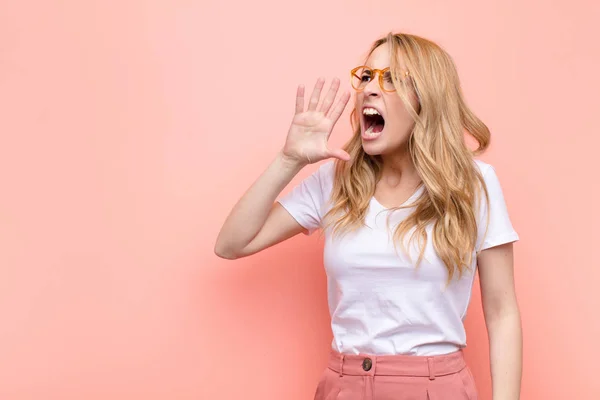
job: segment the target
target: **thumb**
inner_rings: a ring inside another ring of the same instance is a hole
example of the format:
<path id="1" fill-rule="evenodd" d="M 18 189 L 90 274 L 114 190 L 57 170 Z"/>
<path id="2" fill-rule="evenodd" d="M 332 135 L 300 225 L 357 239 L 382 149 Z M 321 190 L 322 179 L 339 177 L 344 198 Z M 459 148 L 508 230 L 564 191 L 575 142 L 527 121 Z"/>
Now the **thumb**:
<path id="1" fill-rule="evenodd" d="M 341 149 L 332 149 L 334 150 L 329 150 L 329 155 L 330 157 L 334 157 L 344 161 L 349 161 L 350 159 L 350 155 L 345 151 Z"/>

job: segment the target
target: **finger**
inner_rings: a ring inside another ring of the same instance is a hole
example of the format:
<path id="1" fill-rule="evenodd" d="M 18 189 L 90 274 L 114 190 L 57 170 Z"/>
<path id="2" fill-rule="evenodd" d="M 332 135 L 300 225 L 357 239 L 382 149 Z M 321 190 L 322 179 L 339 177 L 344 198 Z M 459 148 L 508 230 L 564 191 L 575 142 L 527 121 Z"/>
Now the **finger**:
<path id="1" fill-rule="evenodd" d="M 295 108 L 295 114 L 301 113 L 303 112 L 304 104 L 304 90 L 305 90 L 303 85 L 299 85 L 297 89 L 296 101 Z"/>
<path id="2" fill-rule="evenodd" d="M 329 156 L 332 157 L 339 159 L 343 161 L 349 161 L 351 158 L 349 154 L 345 151 L 341 149 L 335 149 L 333 150 L 329 150 Z"/>
<path id="3" fill-rule="evenodd" d="M 319 111 L 324 112 L 322 113 L 327 114 L 335 98 L 340 85 L 340 80 L 336 77 L 332 82 L 330 89 L 321 106 Z"/>
<path id="4" fill-rule="evenodd" d="M 315 111 L 317 107 L 322 89 L 325 81 L 324 78 L 319 78 L 316 83 L 312 93 L 312 95 L 309 102 L 308 110 L 311 111 Z"/>
<path id="5" fill-rule="evenodd" d="M 338 100 L 336 104 L 331 111 L 328 117 L 335 124 L 339 118 L 342 114 L 350 98 L 350 94 L 347 90 Z"/>

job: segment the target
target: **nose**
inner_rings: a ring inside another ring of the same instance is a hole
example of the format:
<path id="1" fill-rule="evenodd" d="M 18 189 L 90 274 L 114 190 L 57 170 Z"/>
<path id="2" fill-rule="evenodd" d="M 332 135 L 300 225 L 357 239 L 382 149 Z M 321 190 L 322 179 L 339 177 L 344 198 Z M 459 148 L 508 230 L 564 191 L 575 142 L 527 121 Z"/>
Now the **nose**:
<path id="1" fill-rule="evenodd" d="M 381 93 L 381 89 L 379 85 L 378 79 L 378 75 L 376 73 L 375 76 L 368 82 L 363 91 L 364 95 L 367 96 L 371 96 L 376 97 L 380 95 Z"/>

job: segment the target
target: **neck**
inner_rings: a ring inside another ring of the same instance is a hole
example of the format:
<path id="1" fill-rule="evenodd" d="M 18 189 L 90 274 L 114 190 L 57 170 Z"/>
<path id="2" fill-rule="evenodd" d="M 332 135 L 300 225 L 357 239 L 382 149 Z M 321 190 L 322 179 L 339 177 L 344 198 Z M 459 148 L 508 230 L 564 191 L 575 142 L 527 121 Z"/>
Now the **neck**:
<path id="1" fill-rule="evenodd" d="M 415 187 L 419 185 L 421 181 L 414 164 L 407 149 L 403 151 L 397 151 L 393 154 L 381 155 L 382 163 L 383 163 L 382 167 L 381 182 L 385 184 L 386 187 L 408 186 Z"/>

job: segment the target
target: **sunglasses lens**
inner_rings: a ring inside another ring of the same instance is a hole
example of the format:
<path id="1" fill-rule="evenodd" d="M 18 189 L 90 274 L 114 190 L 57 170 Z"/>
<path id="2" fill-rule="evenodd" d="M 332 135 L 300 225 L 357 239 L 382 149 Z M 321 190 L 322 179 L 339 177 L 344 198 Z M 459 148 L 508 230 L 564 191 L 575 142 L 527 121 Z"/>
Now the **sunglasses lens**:
<path id="1" fill-rule="evenodd" d="M 390 71 L 389 70 L 385 72 L 381 78 L 382 80 L 382 86 L 385 91 L 394 91 L 395 89 L 392 79 Z"/>
<path id="2" fill-rule="evenodd" d="M 353 88 L 357 90 L 362 90 L 370 82 L 373 77 L 373 71 L 364 67 L 362 67 L 353 72 L 352 79 L 352 84 Z"/>

